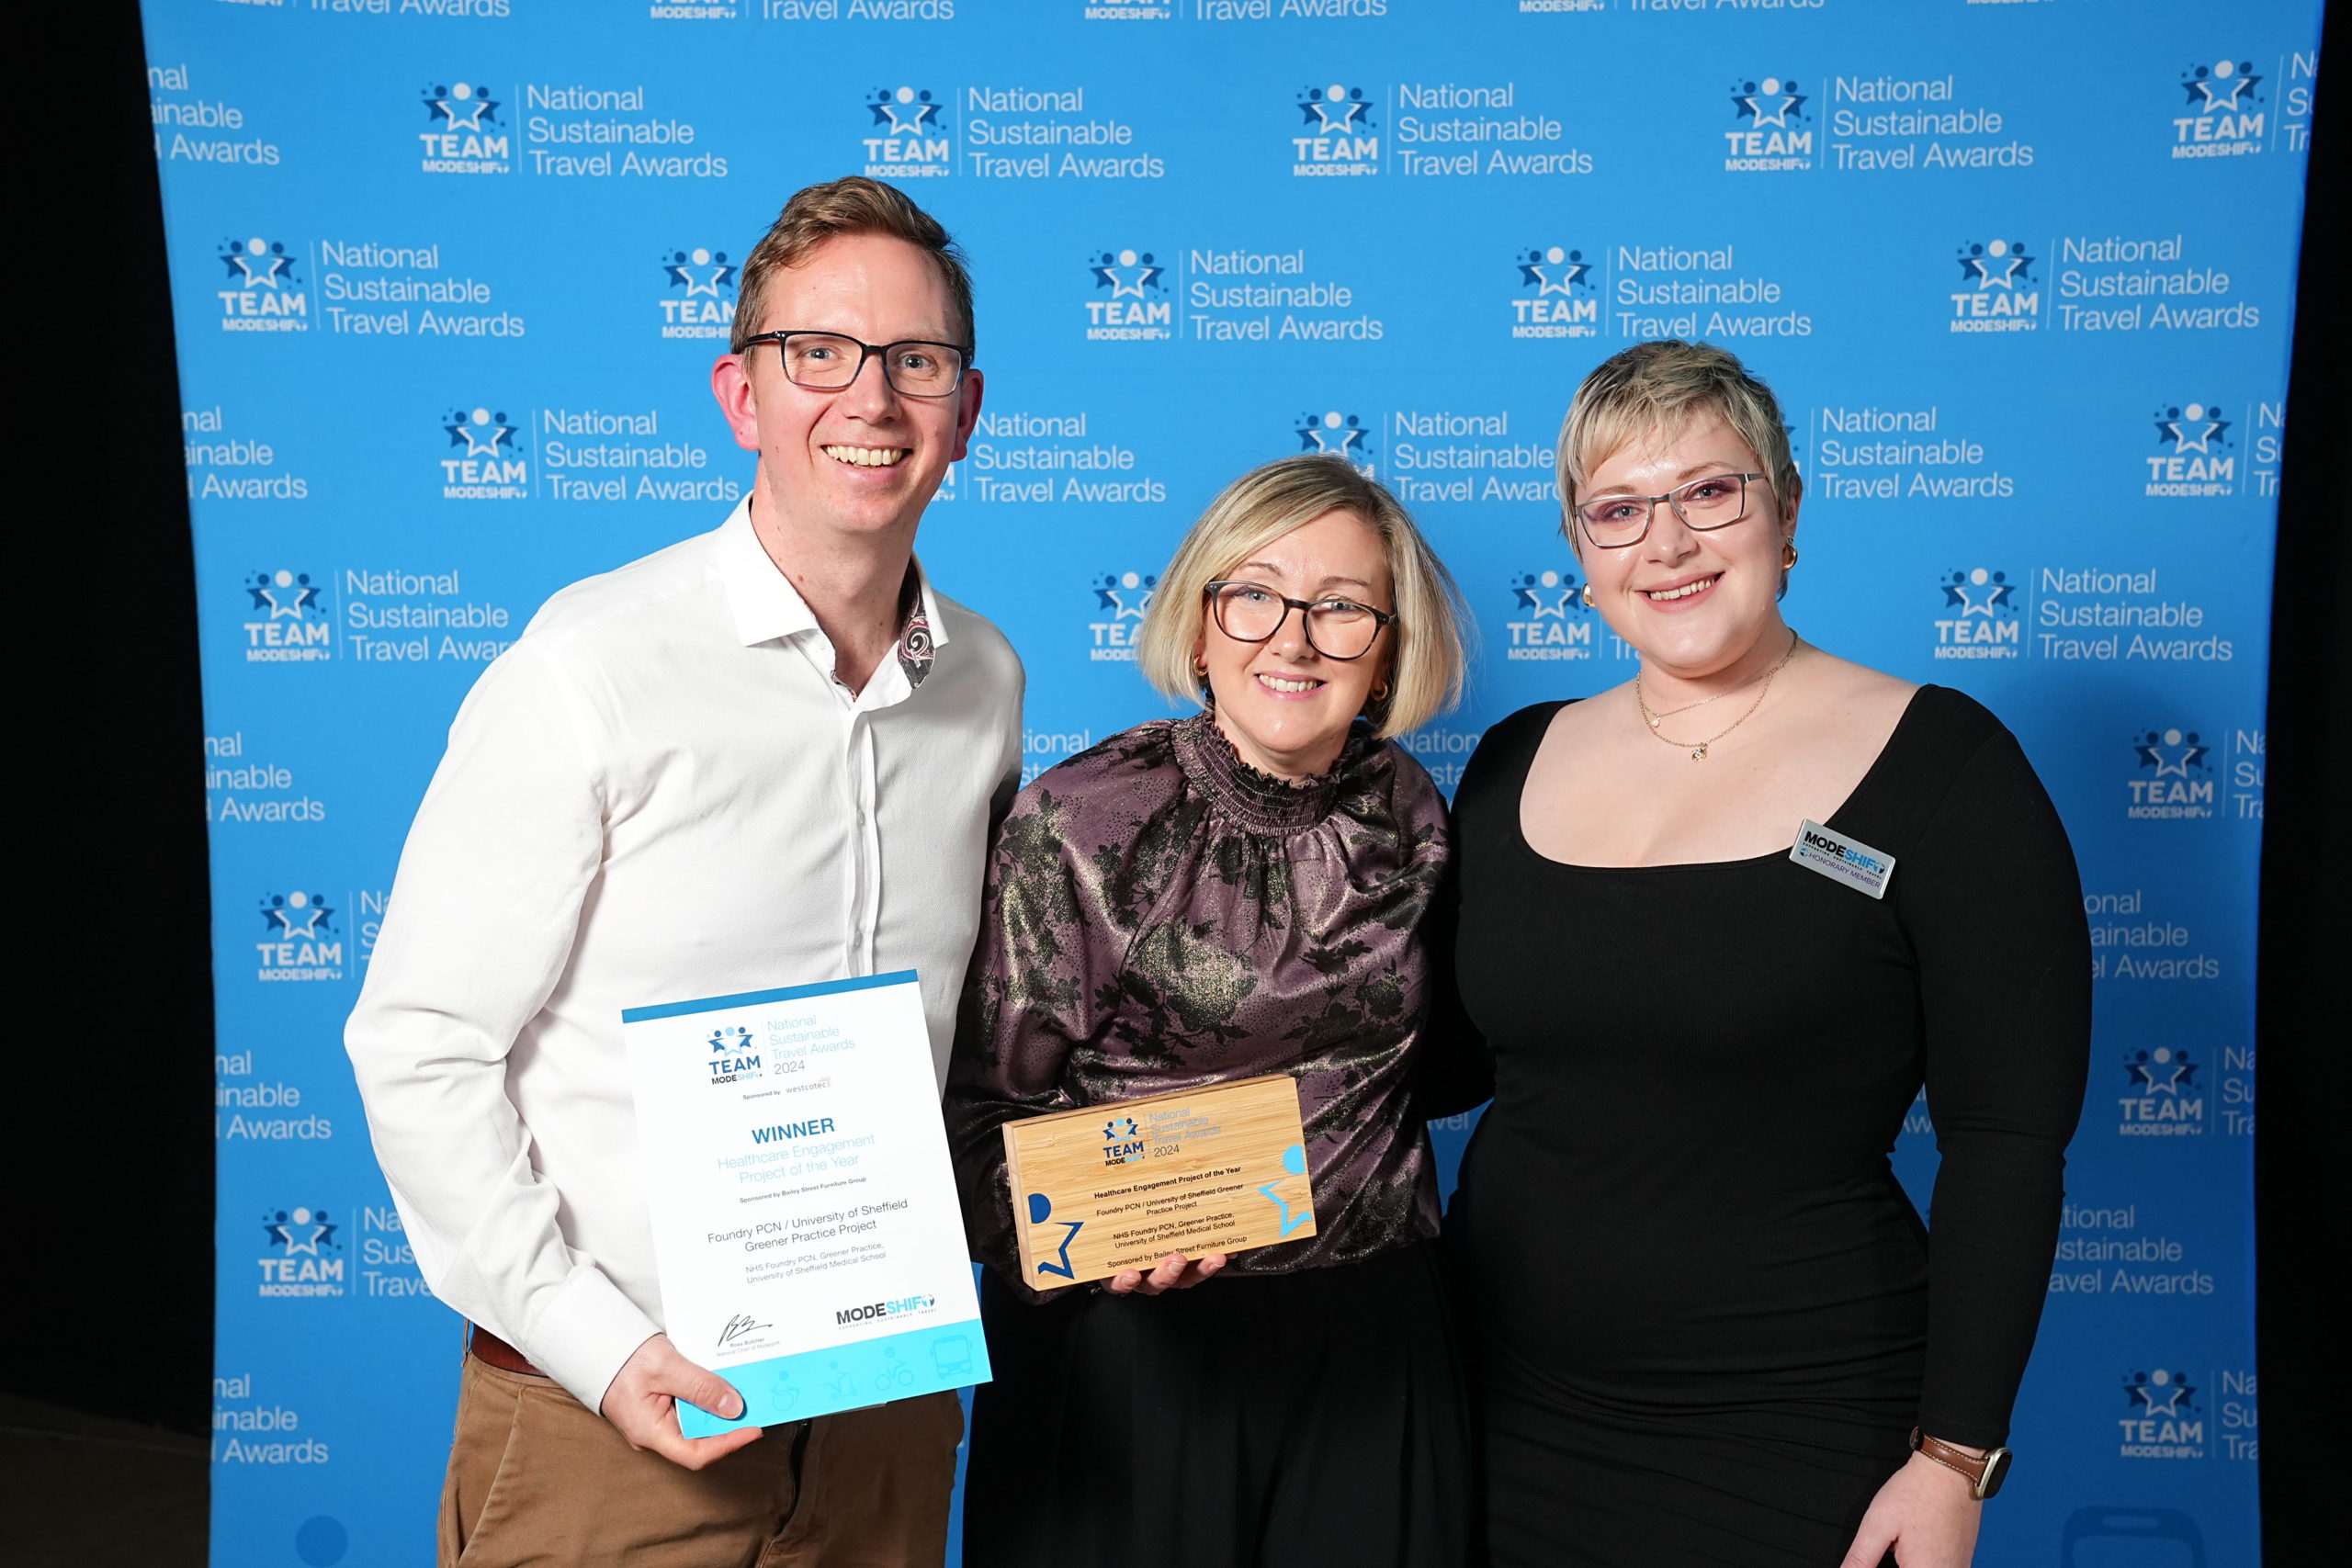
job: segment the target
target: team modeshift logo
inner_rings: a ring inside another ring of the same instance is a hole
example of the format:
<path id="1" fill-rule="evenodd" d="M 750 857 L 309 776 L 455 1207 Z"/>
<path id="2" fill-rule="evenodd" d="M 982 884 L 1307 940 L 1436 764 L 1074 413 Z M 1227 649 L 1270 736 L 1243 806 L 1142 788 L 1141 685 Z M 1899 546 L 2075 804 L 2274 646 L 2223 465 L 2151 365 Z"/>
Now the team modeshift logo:
<path id="1" fill-rule="evenodd" d="M 1136 657 L 1134 641 L 1157 590 L 1158 575 L 1130 570 L 1123 572 L 1103 572 L 1091 581 L 1096 618 L 1088 624 L 1091 640 L 1089 651 L 1090 662 L 1132 662 Z"/>
<path id="2" fill-rule="evenodd" d="M 2016 659 L 2022 656 L 2022 623 L 2015 585 L 2003 570 L 1981 567 L 1951 570 L 1939 580 L 1942 606 L 1934 623 L 1937 637 L 1933 657 L 1939 659 Z"/>
<path id="3" fill-rule="evenodd" d="M 864 174 L 875 178 L 896 179 L 947 176 L 953 174 L 953 140 L 943 119 L 944 108 L 929 90 L 901 85 L 894 88 L 876 88 L 864 102 L 870 119 L 863 141 L 865 156 Z"/>
<path id="4" fill-rule="evenodd" d="M 1513 601 L 1510 617 L 1505 623 L 1509 639 L 1506 660 L 1580 660 L 1593 658 L 1594 620 L 1583 604 L 1575 574 L 1549 569 L 1511 574 L 1509 583 Z"/>
<path id="5" fill-rule="evenodd" d="M 1085 303 L 1088 318 L 1088 341 L 1168 341 L 1173 339 L 1173 299 L 1164 280 L 1165 268 L 1157 264 L 1153 252 L 1107 249 L 1091 255 L 1086 265 L 1093 291 Z"/>
<path id="6" fill-rule="evenodd" d="M 1511 299 L 1513 322 L 1510 335 L 1515 338 L 1589 338 L 1599 334 L 1600 297 L 1591 264 L 1586 262 L 1580 250 L 1555 246 L 1529 248 L 1514 258 L 1521 293 Z"/>
<path id="7" fill-rule="evenodd" d="M 2040 315 L 2040 279 L 2033 275 L 2038 260 L 2030 255 L 2025 242 L 1996 239 L 1962 244 L 1955 257 L 1962 278 L 1960 288 L 1949 294 L 1953 309 L 1949 330 L 1953 333 L 2010 333 L 2037 331 Z"/>
<path id="8" fill-rule="evenodd" d="M 1380 171 L 1380 141 L 1372 105 L 1363 89 L 1335 83 L 1300 90 L 1294 101 L 1304 123 L 1294 129 L 1290 141 L 1293 151 L 1292 174 L 1300 176 L 1354 176 L 1377 175 Z"/>
<path id="9" fill-rule="evenodd" d="M 2224 60 L 2197 64 L 2181 73 L 2178 83 L 2187 98 L 2183 109 L 2171 118 L 2176 138 L 2171 156 L 2180 159 L 2256 154 L 2265 151 L 2269 120 L 2259 88 L 2263 80 L 2251 62 Z"/>
<path id="10" fill-rule="evenodd" d="M 512 133 L 499 115 L 501 104 L 485 85 L 461 82 L 427 87 L 421 96 L 429 129 L 417 133 L 422 151 L 421 170 L 429 174 L 470 175 L 503 175 L 510 172 L 513 154 Z"/>
<path id="11" fill-rule="evenodd" d="M 2160 1367 L 2149 1371 L 2134 1370 L 2126 1374 L 2121 1384 L 2127 1411 L 2119 1419 L 2120 1433 L 2120 1457 L 2130 1459 L 2201 1459 L 2205 1452 L 2204 1414 L 2195 1400 L 2197 1389 L 2185 1372 Z"/>
<path id="12" fill-rule="evenodd" d="M 2196 819 L 2215 817 L 2215 783 L 2209 759 L 2210 748 L 2201 742 L 2198 731 L 2171 728 L 2153 728 L 2133 735 L 2132 746 L 2136 766 L 2128 782 L 2131 802 L 2126 816 L 2137 819 Z"/>
<path id="13" fill-rule="evenodd" d="M 728 340 L 737 308 L 734 294 L 738 272 L 724 252 L 697 247 L 672 251 L 660 263 L 666 290 L 659 301 L 663 321 L 661 335 L 665 339 Z"/>
<path id="14" fill-rule="evenodd" d="M 1145 1144 L 1136 1122 L 1131 1117 L 1118 1116 L 1106 1121 L 1103 1131 L 1104 1147 L 1102 1151 L 1105 1167 L 1116 1167 L 1144 1158 Z"/>
<path id="15" fill-rule="evenodd" d="M 258 1294 L 263 1297 L 328 1297 L 346 1294 L 345 1259 L 337 1235 L 342 1226 L 331 1222 L 326 1210 L 300 1207 L 266 1211 L 261 1224 L 268 1251 L 257 1260 L 261 1275 Z"/>
<path id="16" fill-rule="evenodd" d="M 221 242 L 217 253 L 227 272 L 226 285 L 216 291 L 222 309 L 221 329 L 225 332 L 263 333 L 308 332 L 308 292 L 296 272 L 296 260 L 284 243 L 255 236 Z"/>
<path id="17" fill-rule="evenodd" d="M 2146 457 L 2147 474 L 2144 494 L 2151 497 L 2207 497 L 2233 495 L 2236 489 L 2236 460 L 2228 434 L 2233 425 L 2218 406 L 2193 401 L 2162 408 L 2155 414 L 2156 453 Z"/>
<path id="18" fill-rule="evenodd" d="M 713 1029 L 708 1041 L 712 1054 L 707 1060 L 710 1084 L 717 1085 L 754 1080 L 763 1076 L 762 1058 L 752 1048 L 751 1032 L 748 1028 L 739 1025 Z"/>
<path id="19" fill-rule="evenodd" d="M 344 935 L 334 922 L 335 911 L 322 894 L 299 890 L 266 895 L 257 909 L 266 928 L 266 936 L 254 943 L 258 962 L 257 979 L 263 982 L 340 981 L 344 976 Z"/>
<path id="20" fill-rule="evenodd" d="M 448 440 L 441 459 L 444 500 L 523 500 L 529 495 L 528 466 L 516 442 L 520 428 L 510 423 L 504 412 L 479 406 L 445 412 L 440 424 Z"/>
<path id="21" fill-rule="evenodd" d="M 320 589 L 309 574 L 280 569 L 256 571 L 244 580 L 242 589 L 250 601 L 243 629 L 246 636 L 245 659 L 247 662 L 311 662 L 332 659 L 332 627 Z"/>
<path id="22" fill-rule="evenodd" d="M 1369 444 L 1370 432 L 1356 414 L 1329 411 L 1318 415 L 1311 412 L 1302 415 L 1293 427 L 1301 452 L 1341 457 L 1366 478 L 1377 478 L 1374 450 Z"/>
<path id="23" fill-rule="evenodd" d="M 1726 143 L 1725 172 L 1786 172 L 1811 169 L 1814 161 L 1815 131 L 1806 107 L 1811 100 L 1794 80 L 1768 76 L 1736 83 L 1729 96 L 1736 128 L 1723 132 Z"/>
<path id="24" fill-rule="evenodd" d="M 2127 1078 L 2126 1091 L 2119 1099 L 2119 1134 L 2123 1136 L 2168 1137 L 2202 1135 L 2205 1122 L 2203 1088 L 2195 1078 L 2201 1066 L 2185 1048 L 2162 1046 L 2126 1053 L 2122 1064 Z"/>

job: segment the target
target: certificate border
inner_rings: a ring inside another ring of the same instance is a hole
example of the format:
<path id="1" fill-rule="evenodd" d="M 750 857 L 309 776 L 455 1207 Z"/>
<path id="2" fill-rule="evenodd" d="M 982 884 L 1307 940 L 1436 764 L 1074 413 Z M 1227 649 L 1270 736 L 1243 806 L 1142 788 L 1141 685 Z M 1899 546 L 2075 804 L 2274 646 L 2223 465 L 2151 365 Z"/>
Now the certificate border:
<path id="1" fill-rule="evenodd" d="M 918 982 L 917 971 L 910 969 L 790 987 L 775 988 L 662 1004 L 623 1009 L 621 1016 L 624 1024 L 660 1020 L 724 1008 L 764 1004 Z"/>

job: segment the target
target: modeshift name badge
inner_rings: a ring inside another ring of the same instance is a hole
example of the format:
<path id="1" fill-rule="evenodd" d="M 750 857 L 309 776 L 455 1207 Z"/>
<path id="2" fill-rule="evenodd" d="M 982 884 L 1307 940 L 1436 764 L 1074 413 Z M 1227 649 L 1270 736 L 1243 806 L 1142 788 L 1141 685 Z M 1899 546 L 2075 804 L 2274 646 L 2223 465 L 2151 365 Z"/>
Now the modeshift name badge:
<path id="1" fill-rule="evenodd" d="M 1834 832 L 1810 820 L 1803 820 L 1790 859 L 1875 899 L 1883 898 L 1895 863 L 1894 858 L 1844 834 Z"/>

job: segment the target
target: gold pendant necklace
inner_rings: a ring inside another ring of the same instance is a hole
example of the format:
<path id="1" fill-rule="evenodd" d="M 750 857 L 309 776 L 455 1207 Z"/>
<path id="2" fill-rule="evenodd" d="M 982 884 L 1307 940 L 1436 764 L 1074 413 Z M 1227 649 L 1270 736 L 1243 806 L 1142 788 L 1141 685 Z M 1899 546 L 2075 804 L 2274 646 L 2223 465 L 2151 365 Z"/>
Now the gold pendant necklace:
<path id="1" fill-rule="evenodd" d="M 1792 629 L 1792 640 L 1786 651 L 1766 672 L 1753 680 L 1762 682 L 1756 699 L 1740 716 L 1716 734 L 1697 741 L 1679 741 L 1663 735 L 1658 728 L 1663 717 L 1691 709 L 1744 689 L 1744 684 L 1708 699 L 1663 713 L 1655 712 L 1648 706 L 1643 691 L 1641 674 L 1637 671 L 1634 683 L 1637 705 L 1645 721 L 1648 731 L 1659 740 L 1679 749 L 1688 748 L 1691 761 L 1706 761 L 1710 747 L 1732 732 L 1761 707 L 1775 676 L 1792 660 L 1802 640 Z"/>

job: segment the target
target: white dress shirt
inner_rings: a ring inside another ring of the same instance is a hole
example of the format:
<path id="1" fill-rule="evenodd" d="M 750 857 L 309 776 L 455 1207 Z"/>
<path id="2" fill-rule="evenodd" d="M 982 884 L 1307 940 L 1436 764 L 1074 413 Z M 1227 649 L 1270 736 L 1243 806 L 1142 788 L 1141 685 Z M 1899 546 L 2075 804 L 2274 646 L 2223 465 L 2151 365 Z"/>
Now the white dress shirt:
<path id="1" fill-rule="evenodd" d="M 1019 780 L 1022 667 L 990 623 L 920 584 L 935 658 L 918 685 L 893 651 L 855 697 L 834 678 L 831 640 L 753 534 L 746 502 L 720 528 L 559 592 L 469 694 L 405 846 L 386 919 L 347 1036 L 377 1152 L 423 1275 L 440 1299 L 516 1348 L 594 1410 L 626 1359 L 663 1325 L 621 1028 L 622 1009 L 911 968 L 917 971 L 942 1082 L 960 987 L 976 933 L 989 827 Z"/>

